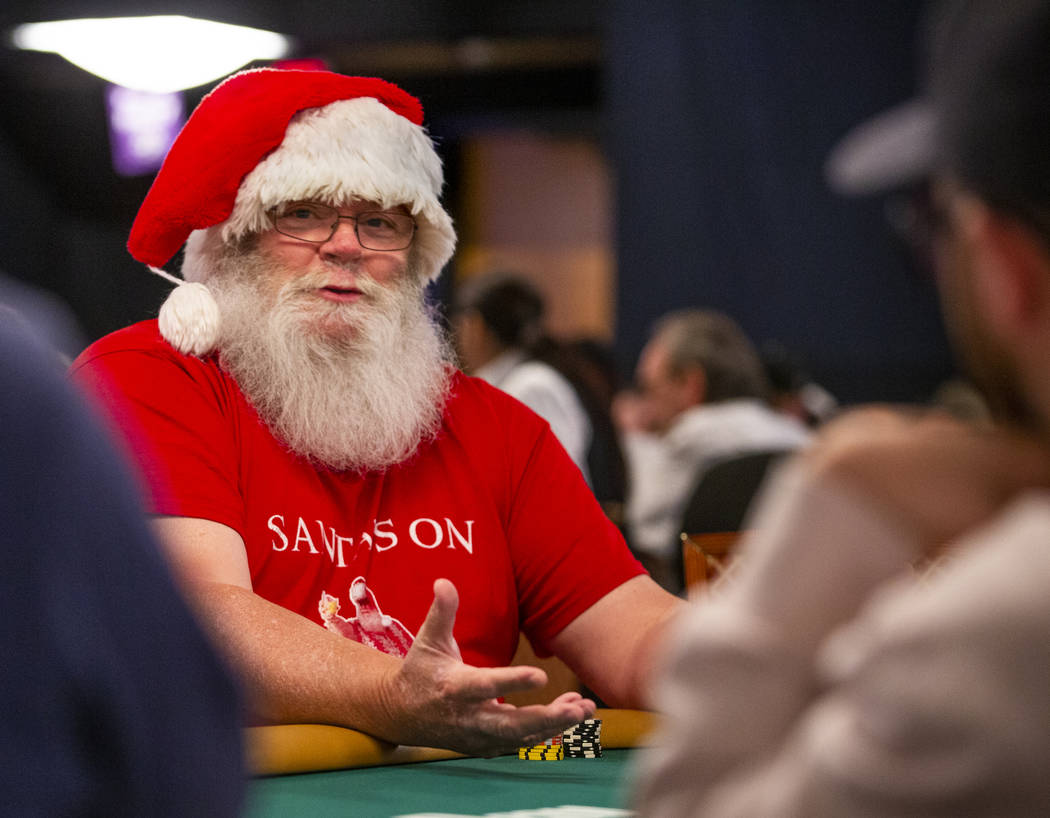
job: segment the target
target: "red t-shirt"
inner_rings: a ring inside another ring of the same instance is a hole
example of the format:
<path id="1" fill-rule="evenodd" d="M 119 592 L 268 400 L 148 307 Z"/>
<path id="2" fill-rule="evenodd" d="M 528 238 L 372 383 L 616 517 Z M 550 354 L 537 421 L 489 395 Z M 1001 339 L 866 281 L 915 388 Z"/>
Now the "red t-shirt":
<path id="1" fill-rule="evenodd" d="M 456 373 L 439 434 L 406 461 L 383 472 L 363 475 L 321 469 L 282 448 L 214 356 L 203 359 L 180 355 L 161 338 L 153 320 L 108 335 L 84 351 L 72 365 L 73 377 L 95 394 L 126 440 L 141 471 L 154 513 L 210 519 L 234 528 L 245 541 L 254 592 L 334 630 L 397 655 L 406 649 L 431 604 L 433 579 L 448 577 L 459 589 L 460 605 L 454 633 L 466 662 L 484 666 L 506 665 L 514 653 L 520 628 L 538 651 L 546 654 L 548 641 L 602 596 L 642 571 L 545 422 L 514 399 L 479 380 Z"/>

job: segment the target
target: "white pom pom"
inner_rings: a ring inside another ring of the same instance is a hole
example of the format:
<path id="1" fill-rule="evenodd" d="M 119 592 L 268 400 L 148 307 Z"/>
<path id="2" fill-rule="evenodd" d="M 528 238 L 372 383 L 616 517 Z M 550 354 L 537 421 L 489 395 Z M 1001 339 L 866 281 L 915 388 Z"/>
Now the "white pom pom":
<path id="1" fill-rule="evenodd" d="M 199 282 L 183 282 L 172 291 L 160 309 L 158 323 L 161 335 L 180 353 L 201 357 L 212 351 L 218 342 L 220 325 L 220 315 L 218 307 L 207 288 Z"/>

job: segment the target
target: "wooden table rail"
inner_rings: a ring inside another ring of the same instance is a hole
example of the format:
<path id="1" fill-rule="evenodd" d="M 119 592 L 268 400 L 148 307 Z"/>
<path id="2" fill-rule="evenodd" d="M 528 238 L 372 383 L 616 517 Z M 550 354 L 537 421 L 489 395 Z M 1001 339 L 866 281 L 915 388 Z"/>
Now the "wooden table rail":
<path id="1" fill-rule="evenodd" d="M 290 724 L 246 728 L 246 745 L 249 771 L 255 776 L 266 776 L 360 767 L 383 766 L 463 757 L 453 751 L 430 748 L 393 745 L 355 730 L 324 724 Z M 647 711 L 599 708 L 595 717 L 602 720 L 601 743 L 603 748 L 616 749 L 644 744 L 655 723 L 653 714 Z"/>

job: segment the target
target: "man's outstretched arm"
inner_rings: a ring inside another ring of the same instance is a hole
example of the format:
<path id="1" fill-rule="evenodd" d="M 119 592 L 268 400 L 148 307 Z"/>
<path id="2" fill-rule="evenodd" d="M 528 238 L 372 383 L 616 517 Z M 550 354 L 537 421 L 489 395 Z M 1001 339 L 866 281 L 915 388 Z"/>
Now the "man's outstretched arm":
<path id="1" fill-rule="evenodd" d="M 155 522 L 186 591 L 205 626 L 242 681 L 254 711 L 263 720 L 282 723 L 311 722 L 345 725 L 395 743 L 447 748 L 475 755 L 493 755 L 548 737 L 594 714 L 594 703 L 575 693 L 566 693 L 548 704 L 517 707 L 496 701 L 508 693 L 542 686 L 547 681 L 542 670 L 533 667 L 479 668 L 463 664 L 452 634 L 459 597 L 447 579 L 434 582 L 435 600 L 404 660 L 393 657 L 331 632 L 252 593 L 244 543 L 236 532 L 221 524 L 202 519 L 166 517 Z"/>

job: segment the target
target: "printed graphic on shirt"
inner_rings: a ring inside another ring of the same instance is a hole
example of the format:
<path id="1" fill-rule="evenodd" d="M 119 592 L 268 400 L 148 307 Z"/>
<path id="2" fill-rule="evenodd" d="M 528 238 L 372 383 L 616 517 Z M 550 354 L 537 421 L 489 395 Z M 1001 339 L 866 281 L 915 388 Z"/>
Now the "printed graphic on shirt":
<path id="1" fill-rule="evenodd" d="M 349 597 L 355 608 L 355 616 L 348 619 L 339 615 L 340 603 L 338 598 L 323 591 L 318 606 L 322 621 L 327 629 L 393 656 L 404 657 L 414 640 L 414 636 L 397 619 L 382 613 L 374 594 L 367 586 L 364 577 L 358 577 L 350 584 Z"/>

